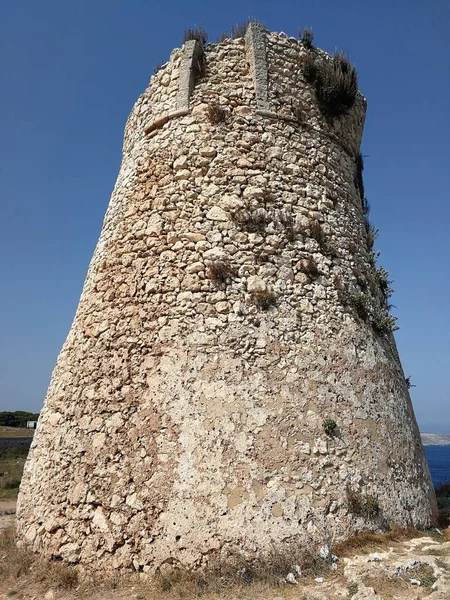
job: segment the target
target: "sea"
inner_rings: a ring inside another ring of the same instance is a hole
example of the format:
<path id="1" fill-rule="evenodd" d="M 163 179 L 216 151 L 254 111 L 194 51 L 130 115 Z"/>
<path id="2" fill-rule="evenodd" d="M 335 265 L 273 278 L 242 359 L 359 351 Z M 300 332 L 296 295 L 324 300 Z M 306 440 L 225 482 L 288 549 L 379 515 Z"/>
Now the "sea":
<path id="1" fill-rule="evenodd" d="M 430 446 L 424 446 L 425 452 L 427 458 L 432 479 L 435 488 L 436 488 L 444 484 L 450 484 L 450 445 L 438 446 L 434 445 Z"/>

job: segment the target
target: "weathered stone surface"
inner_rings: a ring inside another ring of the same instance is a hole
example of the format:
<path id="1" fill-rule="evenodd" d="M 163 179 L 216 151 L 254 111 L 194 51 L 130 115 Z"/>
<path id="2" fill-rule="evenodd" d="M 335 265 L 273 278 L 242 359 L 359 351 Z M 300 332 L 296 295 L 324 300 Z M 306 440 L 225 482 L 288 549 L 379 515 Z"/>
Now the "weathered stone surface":
<path id="1" fill-rule="evenodd" d="M 193 62 L 200 50 L 193 44 L 174 52 L 133 108 L 126 126 L 123 161 L 73 324 L 57 362 L 24 473 L 18 507 L 18 535 L 38 552 L 96 569 L 154 570 L 169 560 L 197 566 L 218 549 L 260 552 L 286 539 L 339 539 L 364 528 L 378 529 L 388 522 L 426 527 L 435 521 L 433 490 L 393 335 L 379 333 L 356 312 L 348 300 L 351 289 L 365 290 L 375 311 L 384 307 L 366 237 L 361 201 L 355 182 L 355 158 L 359 149 L 366 103 L 360 94 L 352 111 L 332 124 L 322 118 L 311 86 L 303 79 L 300 66 L 307 50 L 294 39 L 252 28 L 245 40 L 230 40 L 206 47 L 207 74 L 194 85 Z M 219 101 L 228 115 L 225 123 L 211 125 L 206 112 L 210 103 Z M 380 509 L 370 516 L 351 505 L 349 489 L 363 502 L 368 498 Z M 296 121 L 294 98 L 302 108 L 302 122 Z M 336 424 L 332 435 L 324 428 L 325 418 Z M 156 120 L 159 126 L 146 136 L 145 128 Z"/>

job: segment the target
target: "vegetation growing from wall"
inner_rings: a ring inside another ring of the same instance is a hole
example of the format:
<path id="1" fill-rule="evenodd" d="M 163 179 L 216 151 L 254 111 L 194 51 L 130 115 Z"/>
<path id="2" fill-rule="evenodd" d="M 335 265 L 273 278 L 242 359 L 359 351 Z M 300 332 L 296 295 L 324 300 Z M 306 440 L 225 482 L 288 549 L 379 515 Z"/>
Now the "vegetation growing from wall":
<path id="1" fill-rule="evenodd" d="M 211 280 L 216 283 L 221 284 L 225 284 L 229 278 L 235 276 L 236 272 L 231 266 L 229 262 L 224 260 L 218 260 L 212 262 L 209 266 L 208 271 L 208 275 Z"/>
<path id="2" fill-rule="evenodd" d="M 369 493 L 362 493 L 358 490 L 354 490 L 349 484 L 346 489 L 347 502 L 350 510 L 354 515 L 373 519 L 379 515 L 381 511 L 381 508 L 377 498 L 373 495 Z"/>
<path id="3" fill-rule="evenodd" d="M 307 49 L 312 49 L 313 47 L 314 35 L 313 30 L 305 27 L 301 30 L 299 30 L 299 34 L 300 40 L 303 46 Z"/>
<path id="4" fill-rule="evenodd" d="M 252 302 L 261 310 L 266 311 L 275 305 L 277 301 L 277 296 L 273 291 L 269 290 L 263 290 L 265 291 L 253 292 L 251 295 Z"/>
<path id="5" fill-rule="evenodd" d="M 325 117 L 331 121 L 346 114 L 355 104 L 357 92 L 357 75 L 356 70 L 350 63 L 347 57 L 342 53 L 337 53 L 329 59 L 324 59 L 318 64 L 317 71 L 314 81 L 316 96 L 320 110 Z"/>
<path id="6" fill-rule="evenodd" d="M 333 437 L 337 432 L 337 422 L 330 418 L 326 418 L 323 422 L 323 427 L 325 434 L 331 437 Z"/>
<path id="7" fill-rule="evenodd" d="M 200 27 L 190 28 L 186 29 L 184 35 L 183 39 L 183 43 L 190 41 L 195 40 L 200 43 L 201 46 L 205 46 L 207 42 L 208 38 L 208 32 L 204 28 Z"/>
<path id="8" fill-rule="evenodd" d="M 218 124 L 224 122 L 226 119 L 226 113 L 224 109 L 217 103 L 213 103 L 208 106 L 206 112 L 209 120 L 211 124 Z"/>
<path id="9" fill-rule="evenodd" d="M 303 59 L 301 70 L 303 76 L 307 82 L 312 83 L 316 80 L 317 73 L 318 69 L 316 64 L 314 54 L 308 53 Z"/>

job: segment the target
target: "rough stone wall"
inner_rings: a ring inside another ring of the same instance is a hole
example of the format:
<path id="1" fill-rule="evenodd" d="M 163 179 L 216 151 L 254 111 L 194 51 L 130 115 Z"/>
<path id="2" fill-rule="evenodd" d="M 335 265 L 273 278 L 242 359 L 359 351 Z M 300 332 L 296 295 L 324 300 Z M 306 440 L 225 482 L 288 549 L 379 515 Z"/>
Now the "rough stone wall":
<path id="1" fill-rule="evenodd" d="M 206 47 L 206 73 L 196 83 L 183 114 L 179 114 L 179 80 L 187 81 L 185 49 L 175 51 L 134 107 L 126 125 L 123 161 L 73 324 L 57 362 L 25 470 L 18 506 L 19 535 L 38 552 L 96 569 L 118 568 L 151 571 L 170 559 L 197 566 L 218 548 L 259 551 L 288 539 L 344 537 L 359 529 L 380 527 L 389 522 L 427 527 L 436 518 L 433 491 L 406 384 L 392 335 L 381 335 L 356 313 L 344 291 L 363 286 L 381 306 L 355 178 L 355 158 L 360 145 L 366 101 L 359 95 L 355 107 L 331 127 L 320 115 L 311 86 L 301 76 L 299 66 L 304 49 L 298 40 L 254 28 L 244 38 Z M 255 95 L 255 81 L 265 75 L 253 67 L 254 45 L 266 50 L 267 99 Z M 349 489 L 356 498 L 376 500 L 381 512 L 369 515 L 349 501 Z M 212 125 L 206 112 L 214 102 L 225 108 L 226 121 Z M 333 436 L 325 433 L 323 422 L 327 417 L 338 424 Z"/>

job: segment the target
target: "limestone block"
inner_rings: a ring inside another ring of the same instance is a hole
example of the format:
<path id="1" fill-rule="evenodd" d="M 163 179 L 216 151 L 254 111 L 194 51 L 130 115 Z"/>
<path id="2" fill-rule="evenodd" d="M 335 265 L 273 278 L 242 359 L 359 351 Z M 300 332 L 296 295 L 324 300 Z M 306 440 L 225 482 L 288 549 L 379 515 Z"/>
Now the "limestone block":
<path id="1" fill-rule="evenodd" d="M 215 221 L 228 221 L 228 216 L 226 212 L 221 208 L 218 206 L 214 206 L 207 212 L 206 217 L 209 219 Z"/>
<path id="2" fill-rule="evenodd" d="M 247 277 L 247 291 L 250 293 L 256 293 L 266 291 L 267 287 L 266 283 L 258 276 L 254 275 Z"/>

